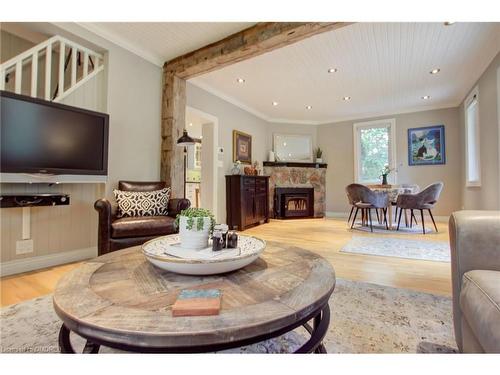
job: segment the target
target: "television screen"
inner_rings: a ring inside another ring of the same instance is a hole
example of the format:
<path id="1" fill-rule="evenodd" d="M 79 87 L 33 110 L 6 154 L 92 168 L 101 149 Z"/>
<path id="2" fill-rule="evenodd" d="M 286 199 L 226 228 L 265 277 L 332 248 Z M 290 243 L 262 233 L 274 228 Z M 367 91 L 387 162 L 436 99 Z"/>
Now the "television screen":
<path id="1" fill-rule="evenodd" d="M 0 161 L 2 173 L 33 173 L 107 175 L 108 124 L 109 118 L 107 114 L 90 111 L 2 91 L 1 95 L 1 157 Z"/>

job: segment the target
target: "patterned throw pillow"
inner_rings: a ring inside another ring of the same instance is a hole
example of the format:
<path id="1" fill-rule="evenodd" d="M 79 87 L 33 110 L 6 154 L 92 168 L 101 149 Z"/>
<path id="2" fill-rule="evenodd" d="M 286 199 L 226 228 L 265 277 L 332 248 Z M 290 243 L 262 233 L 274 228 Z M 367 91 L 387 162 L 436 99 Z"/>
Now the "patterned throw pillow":
<path id="1" fill-rule="evenodd" d="M 168 214 L 168 205 L 171 189 L 170 187 L 159 190 L 139 192 L 116 190 L 118 189 L 113 190 L 118 207 L 117 217 L 157 216 L 163 216 Z"/>

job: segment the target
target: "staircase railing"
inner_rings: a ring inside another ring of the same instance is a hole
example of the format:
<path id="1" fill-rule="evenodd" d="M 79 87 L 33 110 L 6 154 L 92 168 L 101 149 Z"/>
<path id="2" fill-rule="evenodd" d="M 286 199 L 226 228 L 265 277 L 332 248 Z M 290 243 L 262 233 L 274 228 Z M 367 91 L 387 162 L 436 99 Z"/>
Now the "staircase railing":
<path id="1" fill-rule="evenodd" d="M 45 63 L 43 99 L 50 100 L 58 102 L 96 75 L 104 69 L 104 60 L 102 55 L 77 43 L 56 35 L 5 62 L 0 65 L 0 89 L 5 90 L 6 81 L 13 75 L 15 80 L 14 87 L 14 93 L 22 94 L 23 67 L 27 65 L 31 64 L 30 96 L 37 97 L 38 91 L 39 59 L 45 57 Z M 56 89 L 53 93 L 52 90 L 53 52 L 58 52 L 58 71 Z M 70 67 L 69 86 L 65 86 L 65 74 L 70 62 Z M 80 74 L 78 78 L 78 67 L 83 64 Z M 65 54 L 68 49 L 68 55 Z"/>

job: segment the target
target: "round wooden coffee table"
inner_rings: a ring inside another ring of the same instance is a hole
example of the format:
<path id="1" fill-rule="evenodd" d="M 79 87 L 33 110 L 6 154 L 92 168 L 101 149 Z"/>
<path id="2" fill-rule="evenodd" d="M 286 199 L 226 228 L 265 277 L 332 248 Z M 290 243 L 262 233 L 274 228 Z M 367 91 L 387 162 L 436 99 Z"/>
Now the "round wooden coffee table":
<path id="1" fill-rule="evenodd" d="M 179 275 L 158 269 L 147 261 L 137 246 L 101 256 L 87 262 L 64 276 L 57 285 L 53 300 L 55 310 L 63 322 L 59 336 L 59 345 L 62 353 L 74 353 L 69 336 L 71 330 L 88 340 L 83 352 L 97 354 L 101 345 L 127 351 L 169 353 L 191 353 L 210 352 L 248 345 L 281 335 L 303 325 L 309 333 L 310 337 L 297 352 L 326 352 L 322 342 L 329 326 L 330 316 L 328 301 L 335 287 L 335 273 L 329 262 L 314 253 L 301 249 L 270 242 L 259 259 L 247 267 L 227 274 L 204 277 Z M 223 294 L 221 312 L 216 316 L 184 317 L 172 317 L 171 308 L 180 290 L 199 287 L 221 289 Z"/>

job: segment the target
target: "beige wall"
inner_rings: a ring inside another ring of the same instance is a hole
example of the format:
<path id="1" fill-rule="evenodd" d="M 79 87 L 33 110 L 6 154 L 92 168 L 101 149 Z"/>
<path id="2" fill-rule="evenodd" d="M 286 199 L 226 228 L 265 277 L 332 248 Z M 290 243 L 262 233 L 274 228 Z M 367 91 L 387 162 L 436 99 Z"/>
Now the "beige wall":
<path id="1" fill-rule="evenodd" d="M 323 158 L 328 164 L 326 183 L 326 198 L 327 212 L 348 212 L 348 206 L 344 188 L 354 180 L 353 123 L 368 121 L 385 118 L 394 118 L 396 122 L 396 160 L 398 172 L 397 183 L 408 183 L 417 184 L 422 188 L 436 181 L 443 181 L 445 186 L 441 198 L 434 211 L 436 215 L 447 215 L 456 210 L 460 209 L 461 190 L 458 184 L 461 168 L 461 148 L 459 142 L 459 113 L 458 108 L 451 108 L 402 114 L 328 124 L 318 125 L 317 143 L 324 151 Z M 446 160 L 446 165 L 424 166 L 409 166 L 407 152 L 407 129 L 441 124 L 445 124 Z"/>
<path id="2" fill-rule="evenodd" d="M 106 66 L 105 72 L 64 100 L 64 103 L 90 109 L 107 112 L 110 116 L 110 128 L 107 184 L 63 184 L 50 187 L 46 184 L 1 184 L 1 192 L 59 192 L 71 194 L 71 202 L 70 206 L 32 208 L 31 229 L 34 242 L 34 253 L 23 255 L 15 255 L 15 242 L 21 238 L 21 209 L 0 209 L 1 233 L 1 263 L 9 261 L 67 252 L 96 246 L 97 215 L 93 207 L 95 200 L 104 196 L 111 197 L 119 179 L 140 180 L 159 180 L 160 157 L 161 81 L 162 77 L 160 68 L 74 24 L 67 23 L 56 27 L 49 25 L 51 34 L 58 34 L 80 42 L 82 38 L 101 47 L 105 54 Z"/>
<path id="3" fill-rule="evenodd" d="M 267 158 L 268 123 L 261 119 L 188 82 L 187 85 L 187 105 L 196 109 L 200 110 L 218 118 L 218 146 L 224 147 L 223 166 L 218 168 L 218 209 L 217 216 L 220 222 L 226 222 L 226 216 L 225 175 L 228 174 L 232 166 L 232 134 L 233 130 L 238 130 L 252 135 L 252 159 L 261 162 Z"/>
<path id="4" fill-rule="evenodd" d="M 460 184 L 462 191 L 463 207 L 466 209 L 486 209 L 484 210 L 500 209 L 500 197 L 499 192 L 500 188 L 499 143 L 499 114 L 498 101 L 499 91 L 497 80 L 497 72 L 500 67 L 500 54 L 497 55 L 476 83 L 471 89 L 478 86 L 479 98 L 480 153 L 481 167 L 481 181 L 482 183 L 480 187 L 465 187 L 465 154 L 463 154 L 462 161 L 462 172 L 460 180 Z M 460 121 L 460 143 L 463 150 L 465 150 L 465 124 L 464 103 L 461 104 L 459 117 Z"/>

